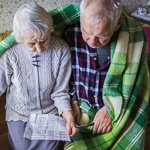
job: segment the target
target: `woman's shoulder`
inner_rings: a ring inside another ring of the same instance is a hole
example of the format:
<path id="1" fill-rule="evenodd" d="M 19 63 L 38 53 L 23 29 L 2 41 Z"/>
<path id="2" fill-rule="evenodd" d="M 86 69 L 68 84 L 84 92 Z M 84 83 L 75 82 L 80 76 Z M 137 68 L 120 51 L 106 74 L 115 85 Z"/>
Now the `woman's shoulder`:
<path id="1" fill-rule="evenodd" d="M 71 52 L 68 44 L 60 37 L 56 35 L 52 34 L 51 36 L 51 40 L 49 45 L 51 50 L 53 51 L 51 52 L 55 54 L 56 52 L 58 57 L 58 55 L 62 57 L 64 57 L 62 56 L 70 58 L 71 54 Z"/>
<path id="2" fill-rule="evenodd" d="M 51 47 L 53 45 L 55 47 L 61 48 L 62 47 L 68 47 L 68 44 L 63 40 L 64 39 L 54 34 L 51 34 L 51 38 L 50 43 Z"/>
<path id="3" fill-rule="evenodd" d="M 17 55 L 17 50 L 18 52 L 21 47 L 21 44 L 19 43 L 15 43 L 12 45 L 3 52 L 0 57 L 3 58 L 8 58 L 13 59 L 15 57 L 16 59 Z"/>

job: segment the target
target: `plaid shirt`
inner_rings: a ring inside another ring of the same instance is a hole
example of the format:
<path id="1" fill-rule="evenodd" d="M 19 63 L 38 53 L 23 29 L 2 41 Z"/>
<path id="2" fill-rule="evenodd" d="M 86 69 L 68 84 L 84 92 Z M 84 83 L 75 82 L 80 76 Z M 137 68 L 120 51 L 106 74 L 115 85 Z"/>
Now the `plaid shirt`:
<path id="1" fill-rule="evenodd" d="M 70 93 L 72 96 L 76 94 L 78 98 L 78 100 L 83 101 L 84 101 L 89 104 L 89 106 L 94 108 L 99 109 L 104 106 L 102 98 L 102 94 L 103 84 L 109 67 L 110 59 L 110 55 L 108 58 L 104 63 L 103 65 L 99 66 L 98 58 L 97 53 L 97 49 L 91 48 L 87 45 L 85 41 L 83 40 L 82 35 L 80 28 L 80 23 L 76 23 L 67 27 L 65 34 L 65 38 L 71 49 L 72 59 L 72 75 L 70 87 Z"/>

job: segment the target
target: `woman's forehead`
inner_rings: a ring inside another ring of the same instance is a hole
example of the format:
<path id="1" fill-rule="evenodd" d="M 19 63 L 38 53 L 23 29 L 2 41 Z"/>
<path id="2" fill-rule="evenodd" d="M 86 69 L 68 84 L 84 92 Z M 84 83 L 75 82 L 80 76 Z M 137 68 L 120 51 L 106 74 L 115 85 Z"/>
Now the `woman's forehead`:
<path id="1" fill-rule="evenodd" d="M 26 30 L 24 31 L 23 40 L 26 41 L 33 41 L 37 39 L 38 40 L 43 40 L 47 38 L 47 36 L 48 38 L 50 34 L 46 34 L 43 38 L 43 33 L 42 32 L 38 32 L 40 33 L 36 38 L 36 34 L 32 31 L 30 30 Z"/>
<path id="2" fill-rule="evenodd" d="M 23 41 L 29 41 L 33 40 L 35 36 L 34 32 L 33 32 L 29 30 L 25 30 L 23 33 Z"/>

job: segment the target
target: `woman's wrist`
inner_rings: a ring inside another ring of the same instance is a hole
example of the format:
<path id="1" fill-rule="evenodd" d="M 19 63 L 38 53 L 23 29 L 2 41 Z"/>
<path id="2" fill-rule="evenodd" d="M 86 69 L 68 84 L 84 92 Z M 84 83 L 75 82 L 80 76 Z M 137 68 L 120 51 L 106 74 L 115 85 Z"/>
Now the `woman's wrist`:
<path id="1" fill-rule="evenodd" d="M 74 122 L 74 118 L 71 110 L 67 111 L 63 111 L 62 113 L 62 117 L 67 121 L 69 121 L 70 120 Z"/>

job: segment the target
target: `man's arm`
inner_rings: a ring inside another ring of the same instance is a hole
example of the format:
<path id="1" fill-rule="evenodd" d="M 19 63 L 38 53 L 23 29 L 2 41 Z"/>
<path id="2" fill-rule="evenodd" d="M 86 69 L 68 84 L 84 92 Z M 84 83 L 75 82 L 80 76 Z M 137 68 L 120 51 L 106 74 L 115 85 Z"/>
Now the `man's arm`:
<path id="1" fill-rule="evenodd" d="M 80 125 L 81 114 L 78 104 L 78 99 L 75 89 L 75 87 L 73 75 L 72 73 L 70 80 L 69 85 L 70 86 L 69 93 L 71 97 L 71 105 L 73 114 L 75 121 L 76 124 L 79 125 Z"/>
<path id="2" fill-rule="evenodd" d="M 77 125 L 80 125 L 81 113 L 80 109 L 78 105 L 78 100 L 74 100 L 71 105 L 73 113 L 74 118 Z"/>

